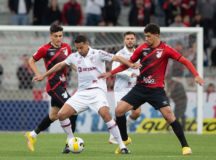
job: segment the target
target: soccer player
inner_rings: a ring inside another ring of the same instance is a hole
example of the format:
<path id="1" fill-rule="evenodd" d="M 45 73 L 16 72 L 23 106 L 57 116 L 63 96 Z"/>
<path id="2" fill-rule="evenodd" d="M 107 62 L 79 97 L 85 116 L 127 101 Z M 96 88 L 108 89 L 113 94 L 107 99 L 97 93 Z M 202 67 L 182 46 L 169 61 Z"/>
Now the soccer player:
<path id="1" fill-rule="evenodd" d="M 41 76 L 37 76 L 33 79 L 36 81 L 39 81 L 52 74 L 60 70 L 66 66 L 71 66 L 77 70 L 78 78 L 78 89 L 73 96 L 66 101 L 64 105 L 58 113 L 59 120 L 64 120 L 72 115 L 78 114 L 88 109 L 89 108 L 95 111 L 102 117 L 106 124 L 111 134 L 115 137 L 120 149 L 119 154 L 128 154 L 129 152 L 122 140 L 120 134 L 119 129 L 116 124 L 116 123 L 112 118 L 109 112 L 108 102 L 106 97 L 107 89 L 106 81 L 103 79 L 98 79 L 98 76 L 104 72 L 105 72 L 105 61 L 118 61 L 127 65 L 134 68 L 137 68 L 141 65 L 131 63 L 127 60 L 125 58 L 108 53 L 102 50 L 97 50 L 90 47 L 87 38 L 82 35 L 78 35 L 75 40 L 75 47 L 77 48 L 77 52 L 71 55 L 64 61 L 57 64 L 44 74 Z"/>
<path id="2" fill-rule="evenodd" d="M 68 100 L 70 96 L 67 91 L 66 88 L 66 80 L 67 70 L 68 68 L 64 67 L 61 71 L 54 73 L 48 77 L 46 87 L 47 92 L 51 97 L 51 110 L 49 114 L 43 119 L 37 127 L 37 128 L 30 132 L 26 132 L 25 137 L 26 135 L 28 147 L 31 151 L 34 151 L 34 143 L 35 145 L 37 135 L 42 131 L 43 131 L 49 127 L 51 123 L 58 119 L 57 114 L 60 109 L 63 105 L 66 100 Z M 43 58 L 46 69 L 48 70 L 52 67 L 59 62 L 63 61 L 71 54 L 71 50 L 70 46 L 66 43 L 62 43 L 63 33 L 63 29 L 60 25 L 54 24 L 50 26 L 50 37 L 51 41 L 48 43 L 40 47 L 36 53 L 29 59 L 29 63 L 35 75 L 39 77 L 40 73 L 36 64 L 36 62 Z M 75 124 L 77 117 L 76 115 L 73 116 L 69 118 L 71 119 L 60 120 L 60 123 L 62 127 L 67 134 L 68 138 L 70 138 L 72 134 L 72 129 L 74 132 L 75 128 Z M 66 143 L 66 145 L 62 153 L 69 153 L 68 145 Z M 71 124 L 73 124 L 72 126 L 71 128 Z"/>
<path id="3" fill-rule="evenodd" d="M 200 77 L 192 63 L 175 50 L 160 40 L 160 29 L 158 25 L 152 23 L 145 26 L 144 33 L 146 42 L 139 46 L 134 52 L 130 59 L 131 62 L 135 62 L 139 60 L 142 66 L 140 69 L 140 73 L 137 79 L 137 83 L 128 94 L 123 97 L 117 107 L 115 111 L 117 124 L 119 127 L 123 141 L 127 141 L 128 139 L 127 131 L 126 126 L 126 120 L 125 113 L 132 109 L 136 109 L 146 102 L 150 104 L 157 110 L 159 110 L 165 119 L 171 126 L 174 132 L 181 144 L 182 148 L 182 154 L 187 155 L 192 154 L 192 151 L 188 144 L 186 139 L 182 128 L 171 109 L 168 99 L 164 90 L 164 78 L 167 64 L 169 58 L 173 59 L 181 63 L 192 73 L 195 78 L 195 82 L 200 85 L 204 85 L 204 80 Z M 125 65 L 121 65 L 110 72 L 105 73 L 99 76 L 99 78 L 106 78 L 117 73 L 129 68 Z M 116 149 L 119 151 L 119 148 Z"/>
<path id="4" fill-rule="evenodd" d="M 121 98 L 129 92 L 136 83 L 136 77 L 138 76 L 139 72 L 139 70 L 138 69 L 134 69 L 130 68 L 126 70 L 117 74 L 116 73 L 114 88 L 115 102 L 116 106 L 117 104 L 121 99 Z M 136 41 L 136 34 L 133 32 L 129 31 L 124 33 L 124 48 L 123 48 L 116 53 L 116 55 L 119 55 L 127 59 L 129 59 L 133 53 L 135 49 Z M 137 108 L 136 110 L 132 110 L 131 114 L 127 116 L 127 127 L 131 127 L 129 126 L 140 116 L 141 112 L 141 108 Z M 112 135 L 111 136 L 110 134 L 109 143 L 113 144 L 117 144 L 117 143 Z M 121 64 L 118 62 L 113 62 L 112 67 L 113 68 L 115 68 Z M 131 139 L 129 137 L 129 139 L 127 142 L 127 143 L 131 143 Z"/>

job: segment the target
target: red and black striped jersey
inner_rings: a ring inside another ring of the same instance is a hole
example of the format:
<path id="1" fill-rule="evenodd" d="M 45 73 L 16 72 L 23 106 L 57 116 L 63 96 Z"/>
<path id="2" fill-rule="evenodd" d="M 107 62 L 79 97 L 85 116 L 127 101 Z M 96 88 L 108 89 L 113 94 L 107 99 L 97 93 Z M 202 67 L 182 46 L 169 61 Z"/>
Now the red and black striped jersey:
<path id="1" fill-rule="evenodd" d="M 172 48 L 162 41 L 156 48 L 153 48 L 149 47 L 147 43 L 145 43 L 139 46 L 134 52 L 130 59 L 133 63 L 139 60 L 142 66 L 140 69 L 140 74 L 137 79 L 137 83 L 144 85 L 144 86 L 153 88 L 158 87 L 164 87 L 164 80 L 166 69 L 168 63 L 168 59 L 171 58 L 178 61 L 182 55 Z"/>
<path id="2" fill-rule="evenodd" d="M 47 70 L 48 70 L 58 63 L 65 60 L 71 53 L 71 47 L 66 43 L 62 43 L 61 46 L 62 47 L 56 48 L 49 43 L 40 47 L 33 55 L 34 60 L 37 61 L 43 58 L 46 69 Z M 66 88 L 66 84 L 67 68 L 63 68 L 65 69 L 59 71 L 52 74 L 47 78 L 46 89 L 48 91 L 54 89 L 58 86 L 61 85 Z"/>

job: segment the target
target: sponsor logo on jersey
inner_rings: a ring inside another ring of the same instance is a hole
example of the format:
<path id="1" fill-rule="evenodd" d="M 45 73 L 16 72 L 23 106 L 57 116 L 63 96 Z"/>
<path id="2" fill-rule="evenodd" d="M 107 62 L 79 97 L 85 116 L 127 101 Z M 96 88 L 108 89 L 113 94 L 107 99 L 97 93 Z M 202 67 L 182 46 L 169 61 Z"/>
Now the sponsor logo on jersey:
<path id="1" fill-rule="evenodd" d="M 155 83 L 155 79 L 152 78 L 152 76 L 147 76 L 149 77 L 143 77 L 143 81 L 148 84 L 154 84 Z"/>
<path id="2" fill-rule="evenodd" d="M 62 96 L 64 99 L 68 98 L 68 95 L 66 91 L 63 93 L 62 92 Z"/>
<path id="3" fill-rule="evenodd" d="M 96 70 L 96 67 L 85 67 L 87 68 L 78 67 L 78 72 L 82 72 L 89 71 Z"/>

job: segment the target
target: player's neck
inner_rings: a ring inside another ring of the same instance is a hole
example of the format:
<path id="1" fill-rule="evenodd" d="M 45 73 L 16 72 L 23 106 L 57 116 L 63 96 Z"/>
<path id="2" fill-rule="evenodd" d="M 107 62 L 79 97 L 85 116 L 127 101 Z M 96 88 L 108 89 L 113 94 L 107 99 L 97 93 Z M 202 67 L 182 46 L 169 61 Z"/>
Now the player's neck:
<path id="1" fill-rule="evenodd" d="M 55 48 L 60 48 L 61 45 L 56 45 L 52 42 L 49 43 Z"/>
<path id="2" fill-rule="evenodd" d="M 150 47 L 152 48 L 156 48 L 160 45 L 161 41 L 159 39 Z"/>

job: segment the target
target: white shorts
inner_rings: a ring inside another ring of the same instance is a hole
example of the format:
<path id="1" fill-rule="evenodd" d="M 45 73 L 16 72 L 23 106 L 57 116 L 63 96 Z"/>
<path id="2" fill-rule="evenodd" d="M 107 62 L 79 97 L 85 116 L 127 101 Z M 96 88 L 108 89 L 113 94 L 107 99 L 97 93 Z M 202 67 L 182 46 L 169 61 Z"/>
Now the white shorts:
<path id="1" fill-rule="evenodd" d="M 130 88 L 125 88 L 124 91 L 120 91 L 114 92 L 115 100 L 115 106 L 117 106 L 118 102 L 132 89 Z"/>
<path id="2" fill-rule="evenodd" d="M 99 109 L 104 106 L 109 107 L 106 95 L 106 92 L 99 88 L 95 88 L 95 89 L 84 90 L 75 92 L 75 94 L 70 97 L 65 103 L 69 105 L 78 113 L 82 112 L 90 108 L 98 113 Z"/>

